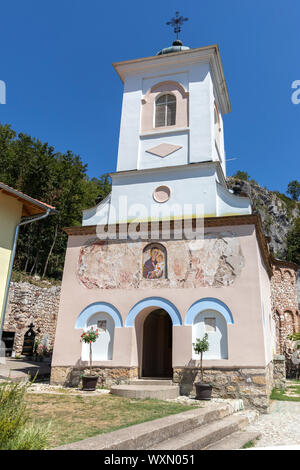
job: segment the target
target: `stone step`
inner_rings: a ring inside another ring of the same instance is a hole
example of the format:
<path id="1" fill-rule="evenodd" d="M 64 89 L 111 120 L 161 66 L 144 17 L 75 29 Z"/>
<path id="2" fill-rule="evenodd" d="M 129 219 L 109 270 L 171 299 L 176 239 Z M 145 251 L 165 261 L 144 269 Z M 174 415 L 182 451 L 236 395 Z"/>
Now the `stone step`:
<path id="1" fill-rule="evenodd" d="M 171 379 L 152 379 L 148 378 L 146 379 L 137 379 L 131 380 L 129 381 L 129 385 L 136 385 L 141 386 L 148 385 L 167 386 L 169 386 L 174 385 Z"/>
<path id="2" fill-rule="evenodd" d="M 135 425 L 122 429 L 108 433 L 102 434 L 80 441 L 61 446 L 56 449 L 64 450 L 143 450 L 151 446 L 157 445 L 160 441 L 165 441 L 178 435 L 183 434 L 212 422 L 223 418 L 229 416 L 234 412 L 232 406 L 226 403 L 216 403 L 204 408 L 196 407 L 191 410 L 177 414 Z"/>
<path id="3" fill-rule="evenodd" d="M 156 399 L 160 400 L 173 399 L 179 397 L 180 389 L 178 385 L 133 385 L 127 384 L 125 385 L 117 385 L 111 386 L 110 391 L 111 394 L 120 396 L 128 398 L 141 399 Z"/>
<path id="4" fill-rule="evenodd" d="M 258 432 L 238 431 L 234 433 L 207 447 L 203 450 L 237 450 L 243 448 L 244 445 L 250 442 L 254 442 L 262 435 Z"/>
<path id="5" fill-rule="evenodd" d="M 160 442 L 152 446 L 147 448 L 147 450 L 201 450 L 231 434 L 240 430 L 247 426 L 249 423 L 248 417 L 244 414 L 236 413 L 234 415 L 228 416 L 222 419 L 216 420 L 208 424 L 203 425 L 197 428 L 168 439 Z"/>

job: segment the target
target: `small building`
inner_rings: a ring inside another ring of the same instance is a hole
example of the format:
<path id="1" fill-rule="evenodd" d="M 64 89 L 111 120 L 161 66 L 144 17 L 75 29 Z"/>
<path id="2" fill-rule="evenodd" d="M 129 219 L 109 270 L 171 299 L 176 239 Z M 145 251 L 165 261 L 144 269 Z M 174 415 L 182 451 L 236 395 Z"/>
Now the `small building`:
<path id="1" fill-rule="evenodd" d="M 213 396 L 243 398 L 246 404 L 263 410 L 268 407 L 270 393 L 274 383 L 274 355 L 276 351 L 276 329 L 272 314 L 271 291 L 272 266 L 270 254 L 259 215 L 252 214 L 249 198 L 234 193 L 227 188 L 223 116 L 232 111 L 218 47 L 212 46 L 190 49 L 177 42 L 171 47 L 160 51 L 156 56 L 116 63 L 114 67 L 124 85 L 117 169 L 112 175 L 112 190 L 109 196 L 94 208 L 84 211 L 82 226 L 66 229 L 68 240 L 51 374 L 51 383 L 76 385 L 88 363 L 88 348 L 79 341 L 83 330 L 93 327 L 101 330 L 100 338 L 93 346 L 94 367 L 100 375 L 103 384 L 126 383 L 132 378 L 171 378 L 180 385 L 181 394 L 189 394 L 199 374 L 199 361 L 193 350 L 194 341 L 208 333 L 209 349 L 204 355 L 205 380 L 213 384 Z"/>
<path id="2" fill-rule="evenodd" d="M 18 232 L 20 226 L 25 224 L 30 223 L 45 217 L 50 214 L 55 212 L 55 208 L 45 203 L 39 201 L 21 192 L 16 190 L 5 184 L 0 182 L 0 327 L 0 332 L 2 333 L 5 311 L 7 303 L 8 292 L 11 272 L 17 240 Z M 8 349 L 12 349 L 13 335 L 8 334 L 2 338 Z M 1 340 L 2 334 L 0 335 Z"/>

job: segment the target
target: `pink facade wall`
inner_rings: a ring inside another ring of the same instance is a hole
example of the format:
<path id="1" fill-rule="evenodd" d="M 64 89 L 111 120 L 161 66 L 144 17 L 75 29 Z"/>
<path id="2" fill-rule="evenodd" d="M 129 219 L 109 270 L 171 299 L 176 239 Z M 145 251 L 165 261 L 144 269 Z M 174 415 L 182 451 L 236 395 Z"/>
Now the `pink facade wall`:
<path id="1" fill-rule="evenodd" d="M 261 308 L 263 323 L 263 328 L 265 347 L 265 358 L 267 365 L 272 359 L 274 354 L 276 354 L 276 330 L 275 325 L 272 314 L 271 289 L 271 282 L 265 266 L 265 264 L 260 252 L 259 248 L 257 246 L 257 252 L 259 263 L 259 276 L 261 295 L 261 301 L 262 303 Z"/>
<path id="2" fill-rule="evenodd" d="M 102 263 L 103 253 L 99 252 L 96 256 L 97 262 L 88 267 L 93 257 L 86 256 L 83 260 L 83 251 L 95 237 L 90 235 L 82 236 L 70 236 L 66 256 L 52 366 L 75 366 L 85 365 L 81 360 L 81 345 L 80 341 L 81 329 L 75 329 L 75 323 L 82 310 L 92 303 L 99 302 L 106 302 L 113 305 L 120 312 L 124 326 L 127 315 L 137 302 L 150 297 L 159 297 L 170 301 L 180 313 L 183 326 L 173 326 L 173 368 L 196 364 L 192 359 L 192 326 L 185 326 L 185 316 L 192 303 L 207 297 L 217 299 L 225 303 L 232 313 L 234 324 L 228 324 L 228 359 L 204 361 L 204 365 L 208 367 L 264 367 L 269 359 L 265 352 L 265 342 L 262 317 L 262 296 L 267 295 L 270 280 L 257 274 L 262 269 L 254 225 L 239 226 L 215 227 L 208 229 L 207 245 L 198 257 L 194 253 L 191 260 L 184 240 L 162 242 L 167 249 L 168 263 L 168 279 L 146 280 L 139 275 L 142 269 L 142 251 L 146 243 L 134 244 L 134 250 L 123 241 L 118 244 L 120 256 L 124 253 L 128 256 L 126 265 L 122 265 L 121 284 L 118 275 L 119 267 L 107 261 Z M 148 307 L 147 311 L 143 311 L 137 316 L 134 327 L 115 328 L 113 359 L 109 361 L 95 362 L 95 366 L 99 365 L 114 367 L 140 367 L 140 363 L 143 320 L 152 309 Z M 228 267 L 223 265 L 222 245 Z M 182 272 L 186 277 L 186 271 L 190 266 L 190 272 L 183 283 Z M 109 285 L 107 272 L 110 268 L 111 287 Z M 82 263 L 87 264 L 85 269 Z"/>

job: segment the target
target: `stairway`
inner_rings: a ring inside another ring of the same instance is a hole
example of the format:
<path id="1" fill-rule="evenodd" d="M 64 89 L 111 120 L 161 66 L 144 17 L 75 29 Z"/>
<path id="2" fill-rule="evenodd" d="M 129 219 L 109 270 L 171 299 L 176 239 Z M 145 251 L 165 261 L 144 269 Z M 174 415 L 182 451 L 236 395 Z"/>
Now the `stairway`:
<path id="1" fill-rule="evenodd" d="M 244 439 L 242 438 L 238 448 L 242 447 L 243 445 L 252 440 L 255 440 L 258 436 L 250 435 L 241 430 L 249 424 L 248 418 L 242 413 L 238 413 L 221 418 L 194 428 L 187 432 L 179 434 L 173 437 L 160 442 L 153 446 L 147 448 L 147 450 L 162 450 L 166 451 L 173 450 L 206 450 L 206 448 L 210 450 L 217 450 L 224 438 L 227 438 L 233 434 L 243 437 L 244 432 Z"/>
<path id="2" fill-rule="evenodd" d="M 116 395 L 128 398 L 141 399 L 156 399 L 160 400 L 173 399 L 178 397 L 180 390 L 178 385 L 173 384 L 172 380 L 168 379 L 154 379 L 148 378 L 146 379 L 139 379 L 131 380 L 128 384 L 122 385 L 117 385 L 111 386 L 110 393 Z"/>
<path id="3" fill-rule="evenodd" d="M 249 413 L 234 412 L 234 407 L 227 403 L 210 403 L 209 405 L 198 407 L 188 411 L 132 426 L 108 433 L 96 436 L 60 447 L 57 450 L 155 450 L 219 450 L 241 448 L 244 444 L 257 438 L 259 434 L 249 433 L 242 430 L 249 424 Z"/>

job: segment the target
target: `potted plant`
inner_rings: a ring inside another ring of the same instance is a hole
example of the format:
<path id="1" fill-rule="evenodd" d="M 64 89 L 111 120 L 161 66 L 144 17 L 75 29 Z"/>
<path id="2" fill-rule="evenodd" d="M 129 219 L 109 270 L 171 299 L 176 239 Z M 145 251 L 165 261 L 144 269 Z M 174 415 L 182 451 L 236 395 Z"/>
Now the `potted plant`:
<path id="1" fill-rule="evenodd" d="M 94 330 L 92 326 L 88 331 L 84 332 L 81 336 L 81 341 L 87 344 L 89 344 L 89 360 L 90 364 L 89 369 L 90 369 L 90 373 L 82 376 L 82 389 L 86 391 L 93 391 L 95 390 L 98 378 L 98 375 L 92 373 L 92 345 L 98 338 L 99 334 L 98 329 Z"/>
<path id="2" fill-rule="evenodd" d="M 211 384 L 203 383 L 203 353 L 209 350 L 208 334 L 206 332 L 203 339 L 197 338 L 195 343 L 193 343 L 194 350 L 196 354 L 200 355 L 201 381 L 194 384 L 196 389 L 196 400 L 210 400 L 211 398 L 212 388 Z"/>

